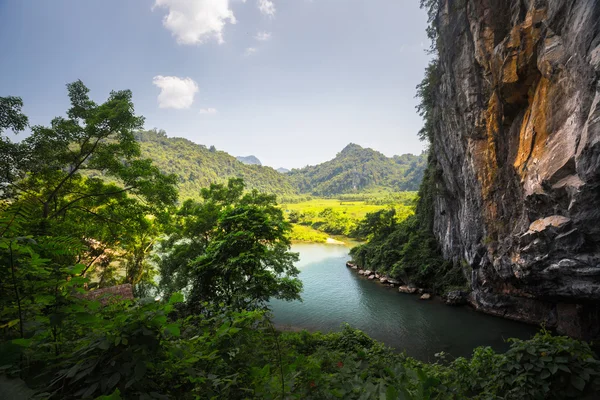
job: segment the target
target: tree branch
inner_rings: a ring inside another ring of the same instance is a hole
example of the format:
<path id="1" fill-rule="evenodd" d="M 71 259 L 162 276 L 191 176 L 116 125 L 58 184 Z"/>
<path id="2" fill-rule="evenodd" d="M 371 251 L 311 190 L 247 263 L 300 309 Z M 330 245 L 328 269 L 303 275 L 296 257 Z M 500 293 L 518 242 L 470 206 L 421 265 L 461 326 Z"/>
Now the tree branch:
<path id="1" fill-rule="evenodd" d="M 118 194 L 129 191 L 135 187 L 131 186 L 120 190 L 111 192 L 99 193 L 93 193 L 82 196 L 68 203 L 55 212 L 46 218 L 51 219 L 59 215 L 66 210 L 75 203 L 81 200 L 92 197 L 98 197 L 111 195 Z"/>

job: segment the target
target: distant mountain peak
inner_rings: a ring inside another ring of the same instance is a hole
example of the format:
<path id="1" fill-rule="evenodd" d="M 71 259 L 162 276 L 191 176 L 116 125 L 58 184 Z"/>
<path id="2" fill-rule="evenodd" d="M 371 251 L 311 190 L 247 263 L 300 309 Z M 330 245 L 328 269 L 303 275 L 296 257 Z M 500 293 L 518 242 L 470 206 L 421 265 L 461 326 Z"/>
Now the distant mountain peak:
<path id="1" fill-rule="evenodd" d="M 261 161 L 256 157 L 254 155 L 251 155 L 247 156 L 237 156 L 236 159 L 241 162 L 245 164 L 252 165 L 262 165 Z"/>
<path id="2" fill-rule="evenodd" d="M 357 144 L 351 142 L 342 149 L 341 153 L 347 153 L 353 150 L 360 150 L 364 149 L 363 147 Z"/>
<path id="3" fill-rule="evenodd" d="M 278 168 L 275 170 L 280 173 L 285 174 L 290 172 L 290 170 L 282 167 Z"/>
<path id="4" fill-rule="evenodd" d="M 301 193 L 308 193 L 327 196 L 365 191 L 390 191 L 417 190 L 421 181 L 426 162 L 426 156 L 403 155 L 391 158 L 378 151 L 370 148 L 366 148 L 354 143 L 349 143 L 333 159 L 317 165 L 292 170 L 288 175 Z"/>

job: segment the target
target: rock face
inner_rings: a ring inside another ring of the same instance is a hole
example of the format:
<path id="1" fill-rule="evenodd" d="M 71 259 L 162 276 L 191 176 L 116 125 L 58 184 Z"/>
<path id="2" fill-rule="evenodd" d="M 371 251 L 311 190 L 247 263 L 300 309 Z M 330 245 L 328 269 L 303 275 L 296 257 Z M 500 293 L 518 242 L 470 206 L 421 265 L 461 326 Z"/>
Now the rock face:
<path id="1" fill-rule="evenodd" d="M 436 23 L 439 33 L 439 80 L 436 84 L 432 151 L 435 159 L 437 194 L 435 200 L 434 232 L 440 243 L 445 257 L 463 265 L 472 289 L 470 300 L 475 307 L 486 312 L 536 323 L 544 322 L 562 332 L 587 339 L 600 336 L 600 258 L 600 0 L 442 0 Z"/>
<path id="2" fill-rule="evenodd" d="M 456 291 L 451 291 L 446 294 L 445 299 L 445 303 L 448 305 L 456 306 L 463 305 L 468 303 L 468 293 L 458 290 L 454 290 Z"/>

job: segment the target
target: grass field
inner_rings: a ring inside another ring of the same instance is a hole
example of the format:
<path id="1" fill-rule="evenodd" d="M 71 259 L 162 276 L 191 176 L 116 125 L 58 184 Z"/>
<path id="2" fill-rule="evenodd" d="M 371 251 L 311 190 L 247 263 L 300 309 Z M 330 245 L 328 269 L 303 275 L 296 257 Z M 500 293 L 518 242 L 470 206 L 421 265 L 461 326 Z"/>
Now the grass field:
<path id="1" fill-rule="evenodd" d="M 327 239 L 329 235 L 325 233 L 316 230 L 311 227 L 297 224 L 293 224 L 293 229 L 291 235 L 292 240 L 301 242 L 320 243 L 326 243 Z"/>
<path id="2" fill-rule="evenodd" d="M 315 199 L 294 204 L 283 204 L 281 205 L 285 213 L 293 211 L 309 215 L 315 214 L 315 216 L 327 208 L 330 208 L 347 216 L 350 218 L 358 220 L 362 219 L 368 213 L 375 212 L 387 207 L 384 205 L 374 205 L 368 204 L 364 201 L 346 201 L 335 199 Z"/>
<path id="3" fill-rule="evenodd" d="M 297 241 L 324 243 L 328 237 L 334 235 L 351 236 L 352 232 L 356 226 L 367 214 L 391 207 L 395 208 L 398 221 L 402 220 L 414 213 L 414 208 L 411 201 L 406 201 L 417 197 L 414 193 L 404 194 L 402 203 L 394 203 L 374 204 L 368 201 L 316 198 L 295 203 L 282 203 L 281 207 L 287 217 L 294 225 L 292 240 Z"/>

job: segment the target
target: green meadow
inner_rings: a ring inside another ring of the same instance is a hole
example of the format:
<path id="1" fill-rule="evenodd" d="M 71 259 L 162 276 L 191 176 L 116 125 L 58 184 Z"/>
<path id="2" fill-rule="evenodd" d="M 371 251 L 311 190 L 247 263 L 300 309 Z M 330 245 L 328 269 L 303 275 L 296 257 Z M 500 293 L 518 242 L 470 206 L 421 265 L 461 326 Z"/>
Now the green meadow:
<path id="1" fill-rule="evenodd" d="M 364 219 L 367 214 L 377 212 L 381 210 L 393 208 L 397 211 L 395 219 L 399 222 L 414 214 L 414 202 L 417 196 L 415 192 L 404 192 L 391 195 L 389 194 L 368 197 L 364 196 L 342 196 L 338 198 L 322 198 L 302 199 L 296 202 L 292 199 L 287 199 L 286 203 L 279 204 L 287 218 L 293 225 L 291 236 L 294 241 L 323 243 L 331 236 L 356 237 L 355 230 L 359 223 Z"/>

